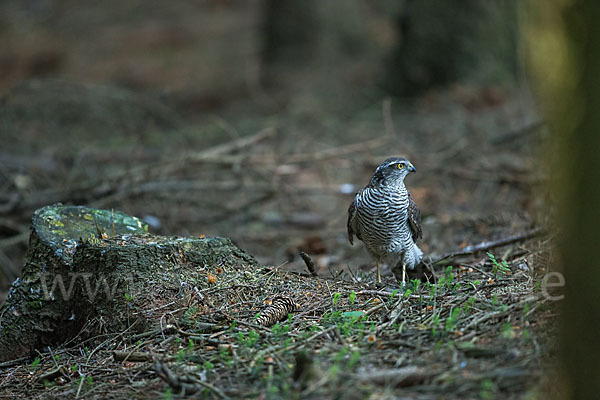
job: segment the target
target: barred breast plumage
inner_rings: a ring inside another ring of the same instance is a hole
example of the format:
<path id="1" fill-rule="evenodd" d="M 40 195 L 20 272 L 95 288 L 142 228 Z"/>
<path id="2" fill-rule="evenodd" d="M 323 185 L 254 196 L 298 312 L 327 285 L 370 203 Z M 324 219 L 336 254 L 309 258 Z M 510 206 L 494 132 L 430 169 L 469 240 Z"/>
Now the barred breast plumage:
<path id="1" fill-rule="evenodd" d="M 389 265 L 397 278 L 405 281 L 405 268 L 413 269 L 422 260 L 423 252 L 415 243 L 422 236 L 419 210 L 405 186 L 404 179 L 407 174 L 416 170 L 408 160 L 398 157 L 394 157 L 386 160 L 377 168 L 368 185 L 356 195 L 348 210 L 348 230 L 349 240 L 352 245 L 354 234 L 365 244 L 367 250 L 377 263 L 379 281 L 379 263 L 383 262 Z"/>

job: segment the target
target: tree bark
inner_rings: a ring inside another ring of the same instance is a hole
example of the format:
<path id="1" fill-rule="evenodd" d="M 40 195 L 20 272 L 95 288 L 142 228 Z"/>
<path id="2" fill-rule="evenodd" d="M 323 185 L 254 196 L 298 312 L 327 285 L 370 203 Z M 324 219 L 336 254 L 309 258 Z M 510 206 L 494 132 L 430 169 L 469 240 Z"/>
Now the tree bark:
<path id="1" fill-rule="evenodd" d="M 104 332 L 141 331 L 158 323 L 162 315 L 192 290 L 208 286 L 207 278 L 219 268 L 242 268 L 256 265 L 256 261 L 225 238 L 190 238 L 157 236 L 145 233 L 148 226 L 138 219 L 122 213 L 74 206 L 52 205 L 36 211 L 32 222 L 30 244 L 22 277 L 13 282 L 7 301 L 0 310 L 0 362 L 29 355 L 45 346 L 61 343 L 77 335 L 89 336 Z"/>
<path id="2" fill-rule="evenodd" d="M 597 255 L 600 195 L 600 137 L 598 133 L 600 126 L 600 115 L 597 108 L 600 103 L 600 55 L 599 34 L 600 4 L 594 0 L 579 0 L 568 3 L 563 11 L 566 39 L 572 51 L 569 64 L 573 67 L 564 78 L 565 85 L 574 88 L 554 97 L 553 102 L 560 107 L 560 113 L 555 117 L 562 118 L 557 134 L 562 136 L 560 140 L 564 163 L 559 164 L 561 170 L 567 172 L 561 186 L 554 186 L 565 190 L 562 212 L 563 233 L 561 244 L 561 251 L 565 280 L 564 302 L 561 317 L 561 352 L 563 367 L 567 380 L 566 398 L 580 399 L 597 398 L 600 391 L 600 341 L 597 336 L 600 329 L 600 260 Z M 557 54 L 556 59 L 569 56 Z"/>
<path id="3" fill-rule="evenodd" d="M 564 298 L 561 302 L 560 347 L 559 367 L 551 383 L 561 385 L 544 391 L 553 393 L 553 398 L 576 399 L 597 398 L 600 391 L 600 341 L 597 336 L 600 329 L 600 259 L 597 255 L 600 194 L 600 114 L 597 109 L 600 102 L 600 27 L 597 22 L 600 18 L 600 3 L 594 0 L 576 0 L 568 2 L 547 2 L 530 0 L 525 10 L 528 18 L 523 37 L 526 44 L 529 68 L 534 77 L 539 100 L 544 107 L 553 135 L 551 144 L 542 155 L 546 160 L 545 168 L 553 175 L 552 186 L 547 189 L 560 208 L 559 258 L 564 279 L 562 283 Z M 547 283 L 561 287 L 561 281 L 555 277 Z"/>

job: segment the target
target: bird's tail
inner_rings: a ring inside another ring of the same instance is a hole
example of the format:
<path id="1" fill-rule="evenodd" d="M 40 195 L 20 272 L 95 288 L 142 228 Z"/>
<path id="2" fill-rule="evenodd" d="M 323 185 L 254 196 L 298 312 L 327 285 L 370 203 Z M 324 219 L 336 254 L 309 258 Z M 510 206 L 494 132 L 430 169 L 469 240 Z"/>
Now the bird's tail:
<path id="1" fill-rule="evenodd" d="M 416 243 L 413 243 L 413 253 L 415 257 L 415 261 L 416 261 L 415 265 L 418 265 L 422 260 L 424 252 L 418 247 Z"/>

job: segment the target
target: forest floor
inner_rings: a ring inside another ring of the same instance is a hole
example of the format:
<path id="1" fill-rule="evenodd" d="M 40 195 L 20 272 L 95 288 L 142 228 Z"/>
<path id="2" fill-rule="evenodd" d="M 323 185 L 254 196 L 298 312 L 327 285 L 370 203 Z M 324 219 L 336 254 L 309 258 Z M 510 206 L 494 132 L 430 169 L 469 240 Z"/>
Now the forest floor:
<path id="1" fill-rule="evenodd" d="M 191 121 L 182 119 L 159 103 L 112 88 L 41 80 L 8 93 L 0 114 L 11 137 L 0 155 L 4 191 L 2 195 L 0 254 L 4 259 L 5 289 L 22 265 L 32 210 L 56 201 L 124 211 L 148 221 L 154 234 L 189 236 L 227 236 L 265 265 L 254 271 L 215 271 L 216 280 L 196 297 L 175 298 L 177 312 L 165 313 L 162 328 L 147 332 L 109 332 L 99 337 L 71 341 L 34 357 L 0 365 L 0 397 L 56 398 L 176 398 L 182 393 L 203 393 L 210 398 L 531 398 L 544 393 L 555 346 L 557 308 L 543 281 L 553 265 L 553 235 L 543 208 L 546 177 L 538 157 L 546 131 L 522 93 L 491 87 L 455 87 L 443 92 L 432 92 L 412 104 L 379 99 L 340 114 L 325 114 L 318 105 L 301 98 L 277 113 L 266 115 L 235 107 Z M 360 243 L 350 247 L 345 234 L 346 210 L 354 192 L 364 185 L 379 162 L 391 155 L 406 155 L 418 169 L 406 182 L 423 214 L 424 240 L 420 243 L 435 277 L 430 283 L 414 280 L 402 289 L 385 267 L 383 284 L 375 284 L 374 266 Z M 269 328 L 255 324 L 255 317 L 281 292 L 293 298 L 298 307 L 288 318 Z M 318 276 L 310 275 L 298 252 L 310 254 Z M 81 108 L 71 115 L 73 104 Z"/>
<path id="2" fill-rule="evenodd" d="M 532 261 L 526 263 L 522 258 L 509 264 L 509 270 L 495 267 L 493 261 L 467 256 L 459 265 L 443 268 L 437 276 L 437 283 L 429 284 L 414 280 L 403 289 L 390 279 L 378 286 L 373 284 L 373 275 L 365 273 L 343 273 L 335 278 L 321 278 L 270 267 L 249 271 L 216 271 L 217 282 L 199 290 L 195 296 L 182 296 L 174 300 L 161 319 L 162 327 L 145 332 L 126 331 L 101 335 L 86 339 L 75 338 L 30 360 L 4 364 L 0 373 L 2 396 L 37 398 L 177 398 L 181 395 L 201 394 L 209 398 L 434 398 L 535 398 L 547 392 L 542 382 L 551 362 L 556 309 L 541 291 L 532 267 L 547 257 L 548 244 L 539 238 L 519 247 Z M 294 298 L 297 309 L 282 321 L 268 328 L 258 325 L 255 317 L 279 294 Z"/>

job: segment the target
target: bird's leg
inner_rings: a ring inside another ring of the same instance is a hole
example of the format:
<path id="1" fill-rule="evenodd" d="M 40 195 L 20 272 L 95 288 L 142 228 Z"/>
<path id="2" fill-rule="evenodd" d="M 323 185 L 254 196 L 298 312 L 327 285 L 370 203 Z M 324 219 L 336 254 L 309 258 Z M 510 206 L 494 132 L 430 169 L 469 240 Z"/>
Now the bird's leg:
<path id="1" fill-rule="evenodd" d="M 406 282 L 406 266 L 404 262 L 402 265 L 402 285 L 405 286 Z"/>
<path id="2" fill-rule="evenodd" d="M 381 283 L 382 282 L 380 273 L 380 269 L 379 262 L 376 263 L 377 267 L 377 283 Z"/>

